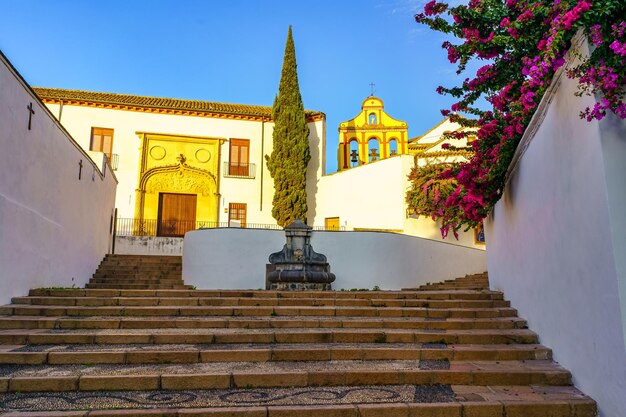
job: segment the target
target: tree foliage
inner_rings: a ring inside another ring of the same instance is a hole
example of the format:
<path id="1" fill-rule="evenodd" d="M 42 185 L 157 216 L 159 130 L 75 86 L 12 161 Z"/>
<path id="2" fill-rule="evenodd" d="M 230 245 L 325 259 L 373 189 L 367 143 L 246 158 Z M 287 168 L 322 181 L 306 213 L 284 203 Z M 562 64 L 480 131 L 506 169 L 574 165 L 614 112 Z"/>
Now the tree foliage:
<path id="1" fill-rule="evenodd" d="M 294 43 L 291 25 L 288 31 L 281 76 L 278 92 L 273 104 L 272 115 L 274 121 L 273 142 L 273 150 L 270 156 L 266 156 L 267 166 L 274 181 L 274 191 L 272 214 L 280 226 L 285 226 L 298 219 L 306 223 L 307 209 L 306 176 L 308 163 L 311 157 L 308 138 L 309 130 L 299 87 Z"/>
<path id="2" fill-rule="evenodd" d="M 580 94 L 594 94 L 597 101 L 592 108 L 580 109 L 580 116 L 589 121 L 602 119 L 609 112 L 626 119 L 625 89 L 626 85 L 626 2 L 622 0 L 471 0 L 465 5 L 451 7 L 447 4 L 434 0 L 426 3 L 423 13 L 415 15 L 416 21 L 460 41 L 456 44 L 446 40 L 442 46 L 447 52 L 449 62 L 457 66 L 457 73 L 467 72 L 469 61 L 481 61 L 485 64 L 456 87 L 438 87 L 437 92 L 453 97 L 459 101 L 441 113 L 450 116 L 452 121 L 473 129 L 478 139 L 471 143 L 474 152 L 470 160 L 435 175 L 456 179 L 457 187 L 444 204 L 448 208 L 457 207 L 461 210 L 441 210 L 435 205 L 430 212 L 437 213 L 442 222 L 442 234 L 451 227 L 455 232 L 463 225 L 470 227 L 476 226 L 491 210 L 502 194 L 506 180 L 506 174 L 516 148 L 556 71 L 566 64 L 567 53 L 582 59 L 582 63 L 566 70 L 567 75 L 578 80 Z M 573 35 L 580 29 L 587 35 L 592 46 L 591 56 L 584 57 L 571 50 Z M 489 110 L 479 109 L 477 102 L 484 97 L 490 105 Z"/>
<path id="3" fill-rule="evenodd" d="M 434 220 L 445 216 L 448 218 L 457 218 L 463 213 L 459 206 L 447 206 L 446 201 L 452 197 L 458 185 L 454 176 L 444 174 L 458 168 L 459 163 L 434 163 L 423 166 L 414 166 L 409 175 L 411 186 L 406 195 L 406 201 L 409 211 L 419 215 L 430 217 Z M 448 234 L 449 228 L 442 228 L 442 234 L 444 238 Z M 457 237 L 457 231 L 453 229 L 453 234 Z"/>

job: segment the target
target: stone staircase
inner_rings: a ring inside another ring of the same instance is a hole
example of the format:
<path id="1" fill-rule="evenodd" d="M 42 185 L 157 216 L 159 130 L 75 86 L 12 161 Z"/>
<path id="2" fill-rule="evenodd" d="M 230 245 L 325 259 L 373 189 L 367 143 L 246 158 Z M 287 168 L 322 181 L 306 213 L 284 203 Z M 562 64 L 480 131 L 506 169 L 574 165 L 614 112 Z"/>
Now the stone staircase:
<path id="1" fill-rule="evenodd" d="M 312 417 L 596 417 L 596 403 L 573 387 L 570 373 L 551 360 L 551 350 L 542 345 L 499 291 L 456 289 L 453 282 L 447 290 L 330 292 L 223 291 L 147 289 L 33 289 L 27 297 L 15 297 L 12 304 L 0 308 L 0 412 L 7 416 L 115 416 Z"/>
<path id="2" fill-rule="evenodd" d="M 467 275 L 460 278 L 448 280 L 438 283 L 429 283 L 421 286 L 416 290 L 434 291 L 457 290 L 489 290 L 488 274 L 486 273 Z"/>
<path id="3" fill-rule="evenodd" d="M 182 256 L 176 256 L 113 255 L 112 255 L 107 254 L 85 288 L 92 289 L 190 289 L 191 287 L 184 284 L 182 278 Z"/>

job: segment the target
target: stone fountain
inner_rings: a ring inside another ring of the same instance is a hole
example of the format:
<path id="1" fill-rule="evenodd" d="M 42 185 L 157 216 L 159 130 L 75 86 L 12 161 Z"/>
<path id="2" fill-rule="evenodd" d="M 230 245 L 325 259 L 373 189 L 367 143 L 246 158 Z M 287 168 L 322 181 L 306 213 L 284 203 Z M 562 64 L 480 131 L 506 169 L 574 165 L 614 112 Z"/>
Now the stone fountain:
<path id="1" fill-rule="evenodd" d="M 295 291 L 306 290 L 331 290 L 331 284 L 335 279 L 335 275 L 331 272 L 326 256 L 315 252 L 310 243 L 312 229 L 300 220 L 296 220 L 285 228 L 286 243 L 280 252 L 272 253 L 269 257 L 269 263 L 266 268 L 266 290 L 291 290 Z"/>

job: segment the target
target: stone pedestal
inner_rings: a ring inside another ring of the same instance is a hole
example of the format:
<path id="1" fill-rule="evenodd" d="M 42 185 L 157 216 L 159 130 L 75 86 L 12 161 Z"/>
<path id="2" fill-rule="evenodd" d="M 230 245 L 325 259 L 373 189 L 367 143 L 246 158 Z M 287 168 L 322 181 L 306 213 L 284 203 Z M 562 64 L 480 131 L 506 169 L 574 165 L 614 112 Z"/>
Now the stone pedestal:
<path id="1" fill-rule="evenodd" d="M 331 272 L 326 256 L 315 252 L 310 243 L 312 229 L 298 219 L 285 228 L 286 243 L 280 252 L 272 253 L 269 257 L 269 263 L 266 267 L 266 289 L 273 290 L 292 290 L 296 291 L 307 290 L 331 290 L 331 284 L 335 279 L 335 275 Z"/>

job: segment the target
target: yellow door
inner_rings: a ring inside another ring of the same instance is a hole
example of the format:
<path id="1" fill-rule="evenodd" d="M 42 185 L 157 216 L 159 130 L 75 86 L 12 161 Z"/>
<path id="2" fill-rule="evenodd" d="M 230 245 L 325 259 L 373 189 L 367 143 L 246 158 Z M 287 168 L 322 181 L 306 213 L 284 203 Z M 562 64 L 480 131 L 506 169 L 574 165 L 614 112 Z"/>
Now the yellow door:
<path id="1" fill-rule="evenodd" d="M 340 218 L 338 217 L 332 217 L 328 218 L 325 218 L 325 229 L 328 230 L 339 230 L 340 228 Z"/>

